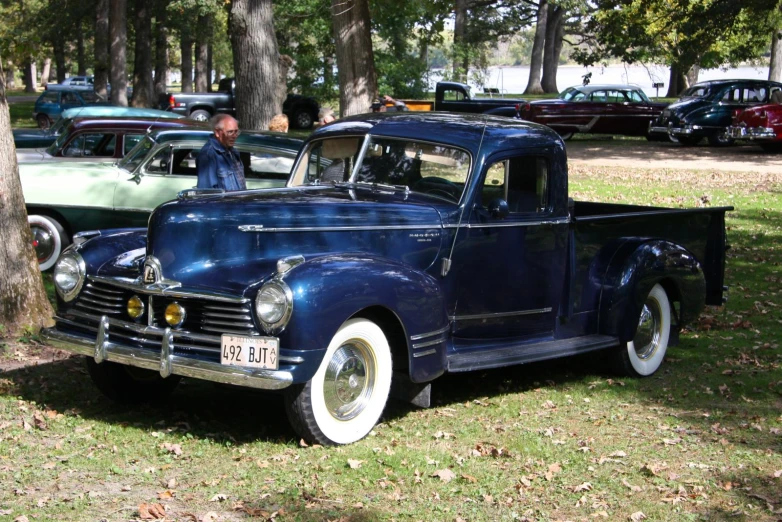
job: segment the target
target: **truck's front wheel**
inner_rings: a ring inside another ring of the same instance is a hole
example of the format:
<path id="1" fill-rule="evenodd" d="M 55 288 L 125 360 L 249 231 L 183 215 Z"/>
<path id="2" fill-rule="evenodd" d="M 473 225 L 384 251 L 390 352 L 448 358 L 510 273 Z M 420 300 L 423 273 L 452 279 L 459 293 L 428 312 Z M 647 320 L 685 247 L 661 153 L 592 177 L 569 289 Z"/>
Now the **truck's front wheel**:
<path id="1" fill-rule="evenodd" d="M 667 349 L 671 325 L 671 308 L 666 292 L 660 284 L 656 284 L 652 289 L 646 299 L 641 311 L 635 336 L 632 340 L 621 346 L 617 356 L 618 369 L 622 374 L 635 377 L 643 377 L 652 375 L 658 370 L 664 359 Z"/>
<path id="2" fill-rule="evenodd" d="M 357 318 L 346 321 L 334 336 L 316 373 L 308 383 L 290 388 L 286 394 L 286 412 L 292 425 L 299 435 L 307 441 L 326 445 L 352 443 L 366 436 L 376 424 L 382 413 L 389 395 L 392 372 L 392 362 L 389 344 L 384 333 L 380 327 L 367 319 Z"/>

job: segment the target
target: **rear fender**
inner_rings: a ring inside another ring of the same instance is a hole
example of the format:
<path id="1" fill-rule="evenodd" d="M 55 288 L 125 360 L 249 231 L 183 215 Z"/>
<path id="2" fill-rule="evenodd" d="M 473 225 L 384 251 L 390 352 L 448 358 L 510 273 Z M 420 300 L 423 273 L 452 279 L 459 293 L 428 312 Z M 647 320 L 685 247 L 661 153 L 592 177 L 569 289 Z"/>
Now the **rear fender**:
<path id="1" fill-rule="evenodd" d="M 670 301 L 679 303 L 678 316 L 673 319 L 679 327 L 697 318 L 704 306 L 706 287 L 704 274 L 700 263 L 691 253 L 682 247 L 668 241 L 633 238 L 624 243 L 615 253 L 604 276 L 599 305 L 599 315 L 600 333 L 617 336 L 622 342 L 633 340 L 637 327 L 637 321 L 646 298 L 654 285 L 660 283 L 665 289 Z"/>
<path id="2" fill-rule="evenodd" d="M 361 254 L 327 256 L 306 261 L 282 276 L 293 293 L 293 310 L 291 319 L 280 337 L 282 346 L 295 350 L 325 350 L 335 333 L 344 322 L 354 316 L 366 316 L 381 323 L 386 327 L 394 358 L 395 371 L 409 370 L 410 379 L 414 382 L 428 382 L 444 372 L 448 322 L 444 298 L 436 279 L 424 272 L 393 260 Z M 254 292 L 247 297 L 255 298 Z"/>

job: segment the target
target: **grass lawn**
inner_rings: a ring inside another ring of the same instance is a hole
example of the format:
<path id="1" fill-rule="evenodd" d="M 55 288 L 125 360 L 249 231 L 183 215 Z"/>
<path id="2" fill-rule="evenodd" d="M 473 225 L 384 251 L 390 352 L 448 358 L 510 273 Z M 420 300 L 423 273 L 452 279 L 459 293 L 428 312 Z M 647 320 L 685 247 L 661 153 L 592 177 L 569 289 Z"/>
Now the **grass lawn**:
<path id="1" fill-rule="evenodd" d="M 570 186 L 575 198 L 679 207 L 735 205 L 736 211 L 729 214 L 728 305 L 708 310 L 693 327 L 682 334 L 680 345 L 671 349 L 660 373 L 648 379 L 621 379 L 602 371 L 599 355 L 447 377 L 434 383 L 432 408 L 424 410 L 392 402 L 371 436 L 349 447 L 304 447 L 289 428 L 280 397 L 192 381 L 184 382 L 166 403 L 129 407 L 112 404 L 94 389 L 79 358 L 57 358 L 39 365 L 7 370 L 0 377 L 0 519 L 26 515 L 31 520 L 138 520 L 155 508 L 165 510 L 166 520 L 437 521 L 553 520 L 776 521 L 782 517 L 782 313 L 782 251 L 782 176 L 701 171 L 660 171 L 572 168 Z M 5 362 L 23 361 L 42 349 L 30 342 L 6 344 Z"/>

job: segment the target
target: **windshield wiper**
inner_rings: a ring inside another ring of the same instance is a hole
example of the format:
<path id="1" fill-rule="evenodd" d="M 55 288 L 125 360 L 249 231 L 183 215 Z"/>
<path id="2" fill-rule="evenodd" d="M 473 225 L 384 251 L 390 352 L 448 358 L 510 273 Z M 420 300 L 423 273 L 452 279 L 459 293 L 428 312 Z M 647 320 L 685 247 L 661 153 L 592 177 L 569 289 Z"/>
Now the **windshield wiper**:
<path id="1" fill-rule="evenodd" d="M 411 191 L 407 185 L 395 185 L 382 183 L 362 181 L 355 182 L 342 182 L 346 185 L 361 186 L 369 186 L 372 190 L 376 191 L 380 189 L 391 190 L 401 190 L 407 192 Z"/>

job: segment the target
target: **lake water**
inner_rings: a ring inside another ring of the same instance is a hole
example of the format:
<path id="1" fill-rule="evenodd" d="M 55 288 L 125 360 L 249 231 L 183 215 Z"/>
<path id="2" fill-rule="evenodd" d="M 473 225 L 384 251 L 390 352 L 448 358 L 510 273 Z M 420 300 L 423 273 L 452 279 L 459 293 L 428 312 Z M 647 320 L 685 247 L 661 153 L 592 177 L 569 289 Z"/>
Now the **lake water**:
<path id="1" fill-rule="evenodd" d="M 559 92 L 572 85 L 581 85 L 583 75 L 592 72 L 591 84 L 634 84 L 643 88 L 647 95 L 656 97 L 657 91 L 651 84 L 661 82 L 666 86 L 659 89 L 661 97 L 666 94 L 669 80 L 669 68 L 661 66 L 613 65 L 606 67 L 588 67 L 569 65 L 558 67 L 557 84 Z M 517 67 L 493 67 L 489 69 L 489 77 L 484 87 L 499 88 L 501 93 L 523 93 L 527 85 L 529 74 L 529 66 L 519 66 Z M 698 81 L 717 79 L 768 79 L 768 67 L 743 66 L 726 70 L 718 69 L 705 69 L 700 71 Z M 439 76 L 435 70 L 432 80 L 432 89 Z M 474 85 L 475 92 L 479 92 Z"/>

